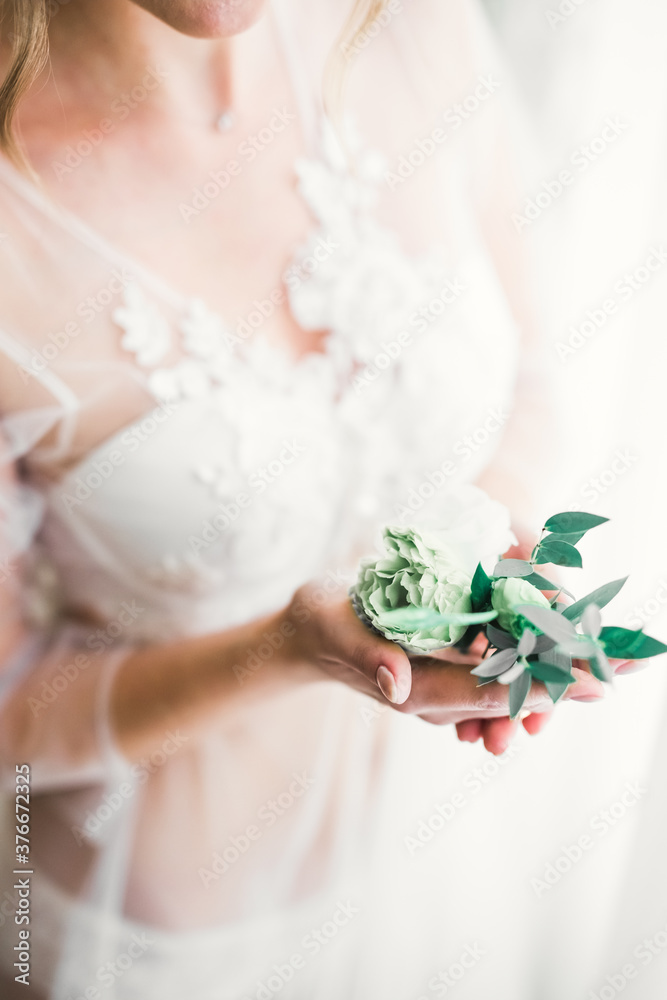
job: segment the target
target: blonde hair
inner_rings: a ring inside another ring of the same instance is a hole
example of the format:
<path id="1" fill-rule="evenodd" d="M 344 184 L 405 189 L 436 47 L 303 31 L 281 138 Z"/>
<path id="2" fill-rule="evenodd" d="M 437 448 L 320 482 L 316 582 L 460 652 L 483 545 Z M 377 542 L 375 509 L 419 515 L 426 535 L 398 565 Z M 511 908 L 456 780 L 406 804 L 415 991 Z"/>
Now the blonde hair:
<path id="1" fill-rule="evenodd" d="M 0 86 L 0 147 L 15 164 L 25 170 L 29 167 L 17 141 L 14 125 L 14 117 L 21 98 L 45 66 L 48 58 L 48 20 L 47 0 L 0 0 L 0 21 L 3 31 L 9 26 L 8 40 L 11 44 L 11 55 L 7 72 Z"/>
<path id="2" fill-rule="evenodd" d="M 17 138 L 15 124 L 16 111 L 22 98 L 48 61 L 48 26 L 50 13 L 58 7 L 53 0 L 0 0 L 0 26 L 4 32 L 9 25 L 8 39 L 11 44 L 11 55 L 7 72 L 0 85 L 0 149 L 21 169 L 31 172 Z M 327 111 L 334 122 L 339 121 L 350 64 L 359 49 L 359 44 L 367 29 L 377 21 L 390 0 L 355 0 L 351 14 L 328 59 L 324 79 L 324 100 Z"/>

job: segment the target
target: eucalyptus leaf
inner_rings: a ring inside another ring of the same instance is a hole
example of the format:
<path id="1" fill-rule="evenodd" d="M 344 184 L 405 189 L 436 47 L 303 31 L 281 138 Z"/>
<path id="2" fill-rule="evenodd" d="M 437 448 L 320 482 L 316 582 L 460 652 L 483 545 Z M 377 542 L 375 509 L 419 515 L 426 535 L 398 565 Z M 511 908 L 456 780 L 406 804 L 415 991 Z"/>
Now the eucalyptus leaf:
<path id="1" fill-rule="evenodd" d="M 584 537 L 587 532 L 585 531 L 579 531 L 577 532 L 564 533 L 562 532 L 552 532 L 550 537 L 575 545 Z"/>
<path id="2" fill-rule="evenodd" d="M 546 530 L 556 533 L 568 533 L 585 532 L 608 521 L 608 518 L 603 517 L 585 512 L 572 511 L 557 514 L 549 518 L 544 526 Z"/>
<path id="3" fill-rule="evenodd" d="M 530 663 L 529 669 L 535 679 L 543 682 L 562 683 L 568 685 L 574 682 L 575 678 L 570 671 L 544 660 L 538 660 Z"/>
<path id="4" fill-rule="evenodd" d="M 524 560 L 512 559 L 501 559 L 495 566 L 493 573 L 493 578 L 524 577 L 529 577 L 533 572 L 533 568 L 530 562 Z"/>
<path id="5" fill-rule="evenodd" d="M 516 648 L 519 642 L 510 634 L 489 624 L 486 629 L 486 635 L 491 645 L 499 649 Z"/>
<path id="6" fill-rule="evenodd" d="M 590 604 L 595 604 L 600 608 L 604 607 L 619 593 L 629 577 L 625 577 L 608 583 L 598 588 L 580 600 L 577 601 L 564 611 L 563 615 L 574 623 L 580 621 L 585 608 Z"/>
<path id="7" fill-rule="evenodd" d="M 599 637 L 599 642 L 608 657 L 618 659 L 641 659 L 659 655 L 667 652 L 667 645 L 656 639 L 645 634 L 641 629 L 635 631 L 619 627 L 602 627 Z"/>
<path id="8" fill-rule="evenodd" d="M 580 568 L 582 565 L 582 557 L 578 550 L 571 544 L 548 536 L 540 543 L 535 554 L 535 562 L 539 564 L 546 563 L 551 563 L 557 565 Z"/>
<path id="9" fill-rule="evenodd" d="M 519 677 L 510 684 L 509 689 L 509 706 L 510 718 L 513 719 L 517 717 L 524 705 L 532 684 L 532 678 L 529 671 L 525 670 Z"/>
<path id="10" fill-rule="evenodd" d="M 543 664 L 555 666 L 564 671 L 570 674 L 572 666 L 572 657 L 555 649 L 544 655 L 540 655 L 539 659 Z M 571 683 L 563 681 L 546 681 L 544 682 L 548 692 L 554 704 L 560 700 Z"/>
<path id="11" fill-rule="evenodd" d="M 598 638 L 602 627 L 602 620 L 600 608 L 597 604 L 592 603 L 587 606 L 582 615 L 581 619 L 581 623 L 585 633 L 593 638 Z"/>
<path id="12" fill-rule="evenodd" d="M 519 655 L 523 656 L 527 656 L 534 652 L 537 640 L 535 633 L 529 629 L 525 629 L 519 641 L 518 650 Z"/>
<path id="13" fill-rule="evenodd" d="M 557 643 L 577 637 L 575 626 L 560 614 L 552 609 L 530 604 L 526 604 L 517 606 L 517 611 L 538 628 Z"/>
<path id="14" fill-rule="evenodd" d="M 515 649 L 505 649 L 497 652 L 484 661 L 471 671 L 473 675 L 483 678 L 495 678 L 513 666 L 517 659 L 519 652 Z"/>
<path id="15" fill-rule="evenodd" d="M 544 681 L 548 693 L 553 703 L 556 704 L 563 696 L 569 687 L 569 683 Z"/>
<path id="16" fill-rule="evenodd" d="M 613 681 L 613 671 L 606 655 L 602 649 L 598 648 L 591 656 L 589 660 L 591 671 L 596 678 L 602 681 L 609 682 Z"/>
<path id="17" fill-rule="evenodd" d="M 518 678 L 526 672 L 526 661 L 521 657 L 513 666 L 497 677 L 498 684 L 509 686 Z"/>
<path id="18" fill-rule="evenodd" d="M 552 591 L 557 592 L 561 591 L 569 596 L 574 597 L 566 589 L 559 584 L 554 583 L 543 576 L 535 572 L 525 578 L 526 581 L 532 584 L 542 591 Z"/>

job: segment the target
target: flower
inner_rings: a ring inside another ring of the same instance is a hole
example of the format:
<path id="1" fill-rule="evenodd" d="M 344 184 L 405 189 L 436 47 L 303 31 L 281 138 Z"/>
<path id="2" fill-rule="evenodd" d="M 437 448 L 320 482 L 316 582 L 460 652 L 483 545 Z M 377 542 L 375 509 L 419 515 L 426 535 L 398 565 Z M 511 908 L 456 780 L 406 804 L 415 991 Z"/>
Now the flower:
<path id="1" fill-rule="evenodd" d="M 550 602 L 535 586 L 520 577 L 509 577 L 498 580 L 493 584 L 492 599 L 492 607 L 498 611 L 497 623 L 500 628 L 512 635 L 517 639 L 521 638 L 525 628 L 535 629 L 522 615 L 517 613 L 516 608 L 521 605 L 529 604 L 547 608 L 551 607 Z"/>
<path id="2" fill-rule="evenodd" d="M 490 497 L 481 489 L 472 485 L 464 485 L 456 489 L 448 491 L 440 498 L 436 497 L 429 509 L 428 517 L 418 518 L 417 522 L 424 534 L 426 526 L 436 525 L 441 545 L 445 544 L 455 552 L 460 565 L 472 575 L 478 562 L 483 562 L 491 572 L 500 556 L 517 542 L 511 528 L 510 512 L 507 507 Z"/>
<path id="3" fill-rule="evenodd" d="M 436 531 L 423 533 L 414 528 L 388 527 L 383 530 L 384 555 L 378 559 L 367 559 L 362 562 L 357 583 L 352 589 L 352 599 L 357 613 L 385 637 L 419 653 L 425 653 L 452 644 L 462 637 L 466 629 L 465 624 L 438 624 L 421 629 L 418 622 L 410 621 L 410 609 L 428 609 L 445 615 L 471 612 L 470 575 L 463 569 L 451 548 L 442 542 Z M 401 620 L 390 613 L 403 608 L 408 612 Z"/>

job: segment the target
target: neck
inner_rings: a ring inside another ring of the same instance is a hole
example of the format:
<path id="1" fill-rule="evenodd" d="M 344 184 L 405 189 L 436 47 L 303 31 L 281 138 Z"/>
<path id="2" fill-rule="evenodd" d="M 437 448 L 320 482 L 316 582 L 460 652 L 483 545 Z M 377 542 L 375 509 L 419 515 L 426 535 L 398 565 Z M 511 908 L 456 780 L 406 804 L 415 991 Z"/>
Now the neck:
<path id="1" fill-rule="evenodd" d="M 48 79 L 42 89 L 43 99 L 48 99 L 48 92 L 67 118 L 103 117 L 113 101 L 133 92 L 141 96 L 142 84 L 148 73 L 153 84 L 142 99 L 142 115 L 151 114 L 175 118 L 183 116 L 194 124 L 211 125 L 223 111 L 245 100 L 258 84 L 256 69 L 267 65 L 266 53 L 256 51 L 266 46 L 266 33 L 256 31 L 236 36 L 211 39 L 196 38 L 179 32 L 129 0 L 72 0 L 59 8 L 50 24 L 51 65 Z"/>

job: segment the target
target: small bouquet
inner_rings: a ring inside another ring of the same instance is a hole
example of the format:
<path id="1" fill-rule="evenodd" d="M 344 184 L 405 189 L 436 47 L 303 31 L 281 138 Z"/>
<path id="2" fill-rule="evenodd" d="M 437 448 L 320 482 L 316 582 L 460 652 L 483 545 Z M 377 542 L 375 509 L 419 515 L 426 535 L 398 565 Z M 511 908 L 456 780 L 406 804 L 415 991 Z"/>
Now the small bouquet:
<path id="1" fill-rule="evenodd" d="M 481 686 L 495 681 L 509 686 L 510 718 L 517 717 L 535 679 L 544 683 L 554 704 L 576 679 L 571 672 L 573 659 L 587 661 L 594 676 L 604 682 L 613 679 L 609 659 L 641 659 L 667 652 L 667 645 L 638 630 L 602 625 L 601 611 L 620 591 L 628 577 L 609 582 L 577 601 L 568 590 L 537 572 L 545 564 L 580 568 L 583 562 L 577 545 L 587 532 L 609 520 L 586 512 L 564 512 L 548 518 L 529 560 L 499 557 L 491 571 L 484 569 L 482 554 L 488 554 L 492 538 L 501 543 L 495 552 L 507 550 L 515 540 L 509 528 L 509 512 L 472 486 L 453 500 L 454 514 L 446 528 L 386 527 L 382 534 L 384 553 L 380 558 L 363 560 L 350 596 L 356 613 L 367 625 L 408 652 L 422 656 L 455 644 L 465 649 L 481 630 L 494 652 L 472 671 Z M 479 557 L 473 571 L 470 557 L 476 549 Z"/>

